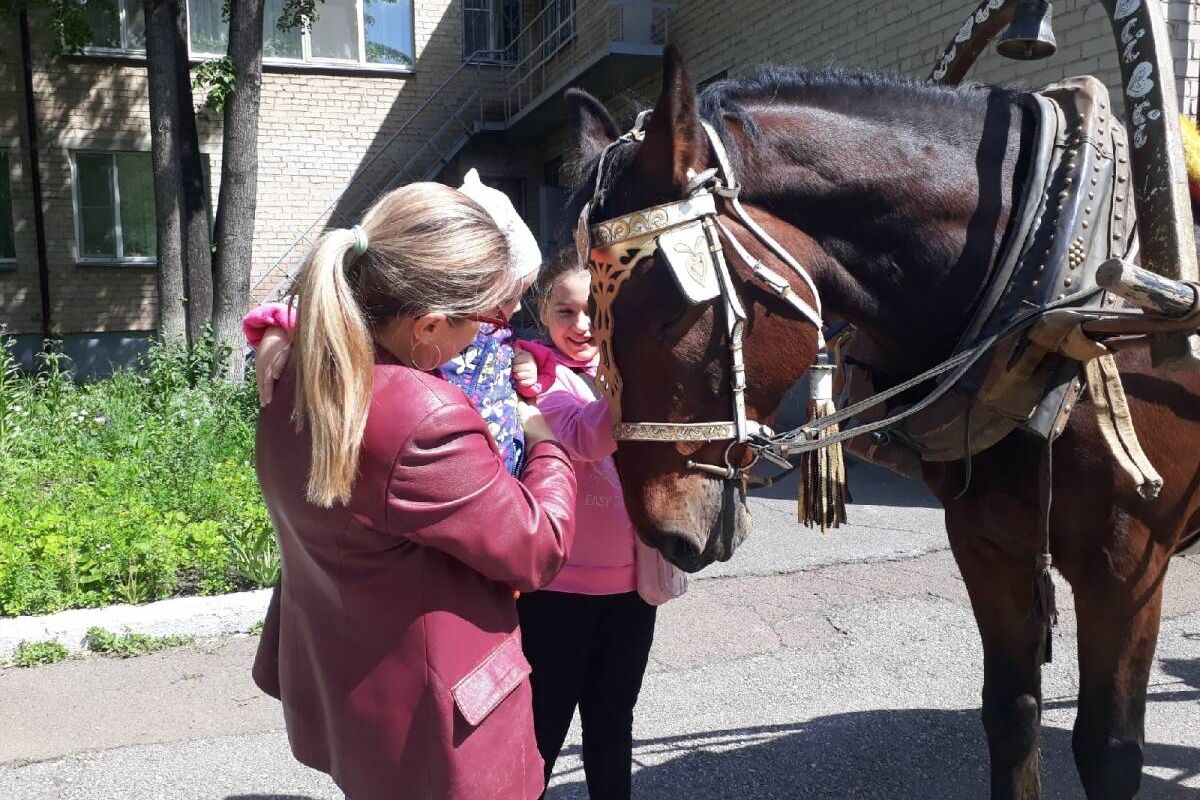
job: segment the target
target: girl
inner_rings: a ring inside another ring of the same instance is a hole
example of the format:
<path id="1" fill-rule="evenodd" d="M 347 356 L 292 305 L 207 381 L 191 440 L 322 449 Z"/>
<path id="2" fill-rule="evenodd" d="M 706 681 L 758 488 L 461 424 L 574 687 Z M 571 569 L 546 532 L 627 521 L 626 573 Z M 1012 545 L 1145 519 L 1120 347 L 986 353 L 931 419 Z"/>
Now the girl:
<path id="1" fill-rule="evenodd" d="M 640 541 L 627 514 L 613 459 L 612 421 L 606 401 L 598 396 L 593 383 L 599 351 L 592 337 L 588 309 L 589 277 L 571 248 L 543 270 L 539 283 L 539 315 L 554 348 L 521 342 L 514 373 L 519 388 L 542 388 L 537 404 L 574 463 L 578 481 L 576 516 L 577 536 L 564 569 L 544 590 L 520 596 L 518 609 L 525 653 L 533 668 L 532 681 L 535 731 L 548 782 L 577 705 L 582 722 L 584 771 L 590 800 L 626 800 L 631 794 L 633 712 L 648 659 L 656 617 L 655 605 L 684 593 L 686 577 Z"/>
<path id="2" fill-rule="evenodd" d="M 328 773 L 353 800 L 454 800 L 533 799 L 543 790 L 543 769 L 535 749 L 528 678 L 510 586 L 528 591 L 545 584 L 560 570 L 572 541 L 575 486 L 572 464 L 536 409 L 523 411 L 526 463 L 520 483 L 506 472 L 487 428 L 465 396 L 436 372 L 439 363 L 468 346 L 497 305 L 516 291 L 508 240 L 482 207 L 451 187 L 413 183 L 385 195 L 353 229 L 329 231 L 317 244 L 296 281 L 300 307 L 293 354 L 278 380 L 276 400 L 261 411 L 256 444 L 256 470 L 280 545 L 283 579 L 269 610 L 254 673 L 261 686 L 281 699 L 292 753 L 304 764 Z"/>

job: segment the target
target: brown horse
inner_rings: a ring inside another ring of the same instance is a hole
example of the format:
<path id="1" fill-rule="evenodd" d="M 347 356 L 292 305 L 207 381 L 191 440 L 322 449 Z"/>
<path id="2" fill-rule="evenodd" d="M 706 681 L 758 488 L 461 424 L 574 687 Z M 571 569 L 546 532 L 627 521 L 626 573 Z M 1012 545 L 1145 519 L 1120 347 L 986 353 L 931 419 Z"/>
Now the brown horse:
<path id="1" fill-rule="evenodd" d="M 682 199 L 693 176 L 714 165 L 715 154 L 701 128 L 701 119 L 715 127 L 742 182 L 741 197 L 751 216 L 809 269 L 823 302 L 825 319 L 850 321 L 887 355 L 877 386 L 903 381 L 949 356 L 971 315 L 1015 213 L 1034 129 L 1020 93 L 997 87 L 934 87 L 878 75 L 770 68 L 751 78 L 718 82 L 696 96 L 676 51 L 667 48 L 662 92 L 641 141 L 621 141 L 608 150 L 591 223 Z M 1146 688 L 1159 628 L 1163 579 L 1173 552 L 1200 527 L 1200 374 L 1155 374 L 1144 351 L 1130 348 L 1118 357 L 1141 442 L 1166 482 L 1158 500 L 1144 501 L 1107 453 L 1088 400 L 1082 399 L 1052 449 L 1051 553 L 1075 595 L 1081 677 L 1072 749 L 1088 798 L 1132 798 L 1138 790 L 1142 771 Z M 944 504 L 950 543 L 970 595 L 984 650 L 983 720 L 989 744 L 993 798 L 1037 798 L 1040 792 L 1038 740 L 1045 629 L 1034 608 L 1038 558 L 1044 535 L 1040 515 L 1046 444 L 1019 430 L 975 457 L 969 483 L 964 462 L 924 463 L 924 479 Z M 623 382 L 621 409 L 625 421 L 692 422 L 728 419 L 731 374 L 727 332 L 718 303 L 687 304 L 659 254 L 639 259 L 611 308 L 613 357 Z M 621 442 L 617 455 L 628 507 L 645 540 L 687 571 L 729 558 L 750 529 L 750 514 L 723 480 L 685 467 L 689 459 L 719 462 L 728 444 Z M 752 275 L 745 262 L 725 248 L 747 319 L 744 346 L 747 417 L 771 423 L 784 393 L 814 361 L 816 329 Z M 621 133 L 601 104 L 582 92 L 569 95 L 570 122 L 581 154 L 581 184 L 573 211 L 593 195 L 599 156 Z M 791 274 L 720 203 L 721 222 L 758 258 L 781 274 Z M 812 302 L 811 292 L 797 279 L 793 291 Z"/>

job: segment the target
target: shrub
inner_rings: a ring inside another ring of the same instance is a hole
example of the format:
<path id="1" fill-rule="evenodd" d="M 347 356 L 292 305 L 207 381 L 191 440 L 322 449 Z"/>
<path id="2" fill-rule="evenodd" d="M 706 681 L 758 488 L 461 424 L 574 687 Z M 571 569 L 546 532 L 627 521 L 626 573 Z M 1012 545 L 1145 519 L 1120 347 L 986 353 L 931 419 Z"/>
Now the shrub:
<path id="1" fill-rule="evenodd" d="M 209 339 L 191 348 L 155 344 L 138 367 L 92 383 L 71 381 L 67 359 L 50 346 L 39 357 L 39 372 L 26 376 L 17 369 L 8 342 L 0 339 L 0 615 L 32 614 L 115 603 L 140 603 L 179 594 L 210 594 L 271 585 L 278 570 L 278 554 L 252 465 L 257 398 L 253 381 L 236 385 L 212 377 L 217 354 Z"/>
<path id="2" fill-rule="evenodd" d="M 65 660 L 70 656 L 66 647 L 57 641 L 50 640 L 39 642 L 21 642 L 18 646 L 13 658 L 13 662 L 15 666 L 24 668 L 52 664 Z"/>

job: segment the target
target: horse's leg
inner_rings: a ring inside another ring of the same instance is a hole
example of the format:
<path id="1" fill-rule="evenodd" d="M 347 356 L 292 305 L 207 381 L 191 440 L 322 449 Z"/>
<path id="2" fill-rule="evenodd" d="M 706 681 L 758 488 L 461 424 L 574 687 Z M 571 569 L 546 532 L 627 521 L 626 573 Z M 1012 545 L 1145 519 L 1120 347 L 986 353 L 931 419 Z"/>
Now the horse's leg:
<path id="1" fill-rule="evenodd" d="M 1036 800 L 1040 795 L 1038 738 L 1041 713 L 1041 658 L 1045 628 L 1035 619 L 1033 590 L 1035 577 L 1035 558 L 1012 556 L 969 527 L 955 524 L 952 513 L 947 518 L 951 546 L 968 591 L 981 636 L 984 656 L 984 677 L 982 716 L 988 742 L 991 771 L 991 797 L 995 800 Z"/>
<path id="2" fill-rule="evenodd" d="M 1165 550 L 1154 543 L 1139 524 L 1126 520 L 1126 536 L 1120 537 L 1122 551 L 1136 554 L 1125 560 L 1110 551 L 1105 559 L 1093 559 L 1089 570 L 1072 575 L 1078 625 L 1080 688 L 1077 717 L 1072 742 L 1076 764 L 1089 800 L 1127 800 L 1135 796 L 1139 788 L 1143 763 L 1144 724 L 1147 684 L 1159 632 L 1163 580 L 1168 560 Z"/>

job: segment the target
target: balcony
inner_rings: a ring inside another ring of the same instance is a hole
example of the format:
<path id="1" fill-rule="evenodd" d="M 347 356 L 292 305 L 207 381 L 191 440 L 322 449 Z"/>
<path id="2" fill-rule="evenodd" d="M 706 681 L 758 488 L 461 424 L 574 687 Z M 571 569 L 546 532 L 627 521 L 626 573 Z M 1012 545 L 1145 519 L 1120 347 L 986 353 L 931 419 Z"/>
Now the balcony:
<path id="1" fill-rule="evenodd" d="M 654 74 L 659 68 L 662 49 L 667 40 L 674 4 L 649 0 L 548 0 L 544 9 L 518 34 L 516 51 L 520 60 L 507 72 L 504 102 L 509 131 L 524 135 L 536 134 L 562 125 L 566 114 L 562 90 L 575 85 L 604 98 L 631 86 Z"/>

